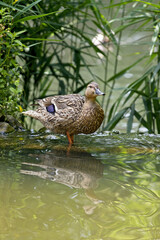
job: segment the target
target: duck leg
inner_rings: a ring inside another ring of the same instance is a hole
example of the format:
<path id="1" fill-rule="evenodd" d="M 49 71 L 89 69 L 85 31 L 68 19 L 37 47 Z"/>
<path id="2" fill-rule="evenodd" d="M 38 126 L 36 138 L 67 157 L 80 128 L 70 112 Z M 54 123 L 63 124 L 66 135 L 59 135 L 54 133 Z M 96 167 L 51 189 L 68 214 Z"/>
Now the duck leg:
<path id="1" fill-rule="evenodd" d="M 67 130 L 66 134 L 70 145 L 74 144 L 73 143 L 73 135 L 70 135 L 70 134 Z"/>
<path id="2" fill-rule="evenodd" d="M 74 135 L 71 135 L 72 144 L 74 141 Z"/>

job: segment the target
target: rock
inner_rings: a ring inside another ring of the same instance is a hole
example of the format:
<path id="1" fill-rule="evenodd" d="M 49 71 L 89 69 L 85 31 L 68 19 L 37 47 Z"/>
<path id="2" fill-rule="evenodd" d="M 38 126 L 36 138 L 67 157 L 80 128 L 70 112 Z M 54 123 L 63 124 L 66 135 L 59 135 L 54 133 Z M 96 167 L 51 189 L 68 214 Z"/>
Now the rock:
<path id="1" fill-rule="evenodd" d="M 7 121 L 10 125 L 11 126 L 15 129 L 18 130 L 22 130 L 23 128 L 22 124 L 15 118 L 14 117 L 10 115 L 6 115 L 6 123 Z"/>
<path id="2" fill-rule="evenodd" d="M 1 115 L 0 116 L 0 123 L 7 123 L 16 130 L 21 130 L 19 131 L 23 130 L 23 127 L 21 123 L 14 117 L 10 115 L 5 115 L 7 116 Z"/>
<path id="3" fill-rule="evenodd" d="M 11 125 L 10 127 L 9 123 L 5 122 L 0 122 L 0 133 L 7 133 L 15 131 L 15 130 Z"/>

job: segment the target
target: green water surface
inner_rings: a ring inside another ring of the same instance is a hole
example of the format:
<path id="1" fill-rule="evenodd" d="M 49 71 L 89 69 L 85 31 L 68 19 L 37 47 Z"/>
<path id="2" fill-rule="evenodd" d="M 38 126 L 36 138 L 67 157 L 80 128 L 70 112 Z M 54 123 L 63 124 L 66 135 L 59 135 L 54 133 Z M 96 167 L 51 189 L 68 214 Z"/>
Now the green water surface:
<path id="1" fill-rule="evenodd" d="M 86 240 L 139 239 L 160 239 L 160 135 L 150 135 L 146 134 L 142 135 L 133 134 L 129 135 L 123 134 L 97 134 L 88 136 L 82 135 L 76 137 L 76 141 L 73 147 L 69 150 L 66 138 L 63 136 L 56 136 L 50 133 L 41 133 L 43 134 L 22 132 L 23 133 L 14 133 L 0 136 L 0 239 L 3 240 L 71 240 L 88 239 Z"/>

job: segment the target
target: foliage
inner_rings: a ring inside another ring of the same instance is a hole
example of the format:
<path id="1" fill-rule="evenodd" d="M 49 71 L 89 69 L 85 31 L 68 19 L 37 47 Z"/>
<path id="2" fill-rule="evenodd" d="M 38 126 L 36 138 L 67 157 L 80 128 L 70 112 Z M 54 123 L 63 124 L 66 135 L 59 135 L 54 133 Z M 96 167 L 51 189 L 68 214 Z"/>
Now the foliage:
<path id="1" fill-rule="evenodd" d="M 19 87 L 20 77 L 21 67 L 19 63 L 17 61 L 17 57 L 23 49 L 23 44 L 19 41 L 18 37 L 19 39 L 20 32 L 15 32 L 11 31 L 12 19 L 13 19 L 8 8 L 1 8 L 0 11 L 0 112 L 1 116 L 12 115 L 16 114 L 20 109 L 19 107 L 19 103 L 22 91 Z"/>
<path id="2" fill-rule="evenodd" d="M 27 47 L 22 55 L 21 53 L 23 70 L 22 76 L 24 93 L 23 98 L 24 108 L 36 98 L 41 98 L 47 95 L 60 94 L 65 94 L 73 92 L 79 92 L 85 88 L 88 82 L 93 81 L 99 82 L 104 91 L 109 93 L 102 100 L 102 105 L 105 110 L 105 120 L 101 130 L 112 130 L 123 120 L 127 121 L 126 128 L 127 132 L 131 131 L 135 120 L 139 123 L 139 127 L 143 126 L 150 132 L 156 132 L 160 133 L 159 114 L 160 105 L 159 100 L 160 46 L 159 45 L 159 6 L 158 1 L 143 1 L 139 0 L 121 1 L 111 0 L 106 2 L 102 1 L 89 0 L 81 1 L 53 1 L 43 0 L 32 1 L 34 0 L 24 1 L 20 0 L 15 2 L 9 1 L 4 2 L 0 1 L 0 5 L 5 6 L 10 8 L 13 19 L 12 29 L 16 32 L 26 31 L 21 34 L 21 40 Z M 133 35 L 143 31 L 149 34 L 145 36 L 144 41 L 132 42 L 132 44 L 147 44 L 149 51 L 145 52 L 143 50 L 138 54 L 134 51 L 132 56 L 133 60 L 129 65 L 123 58 L 124 66 L 120 68 L 119 56 L 121 55 L 123 47 L 122 41 L 127 31 L 131 31 Z M 138 79 L 132 79 L 125 87 L 123 84 L 124 75 L 140 64 L 144 66 L 144 71 Z M 92 40 L 100 33 L 103 38 L 99 45 Z M 119 95 L 115 93 L 120 83 L 122 90 Z M 99 65 L 99 69 L 103 69 L 102 72 L 97 72 L 97 65 Z"/>
<path id="3" fill-rule="evenodd" d="M 139 127 L 142 126 L 146 128 L 150 133 L 155 132 L 160 133 L 160 122 L 159 124 L 160 115 L 159 108 L 160 110 L 159 93 L 160 65 L 160 40 L 159 36 L 160 32 L 160 23 L 158 14 L 160 10 L 160 6 L 158 4 L 152 3 L 152 1 L 147 2 L 145 1 L 133 1 L 124 1 L 118 4 L 113 4 L 108 7 L 116 8 L 121 6 L 123 8 L 121 20 L 121 26 L 114 30 L 119 33 L 119 44 L 117 48 L 118 53 L 121 46 L 120 41 L 124 30 L 131 26 L 133 28 L 132 32 L 147 31 L 151 37 L 149 41 L 150 52 L 144 53 L 144 58 L 146 58 L 146 70 L 139 79 L 137 79 L 130 83 L 125 88 L 120 95 L 112 105 L 106 104 L 106 112 L 109 112 L 106 127 L 105 125 L 104 130 L 111 130 L 124 118 L 128 119 L 127 124 L 127 132 L 131 131 L 135 118 L 139 123 Z M 110 88 L 111 88 L 108 101 L 110 101 L 110 98 L 115 85 L 118 78 L 122 78 L 124 73 L 130 69 L 136 64 L 143 60 L 142 56 L 138 61 L 131 65 L 127 68 L 117 73 L 117 69 L 118 61 L 116 61 L 114 75 L 105 82 L 111 83 Z M 118 17 L 110 20 L 113 22 L 118 21 Z M 127 5 L 127 11 L 125 5 Z M 118 57 L 117 53 L 116 60 Z M 140 101 L 142 98 L 142 102 Z"/>
<path id="4" fill-rule="evenodd" d="M 92 23 L 94 28 L 99 27 L 103 32 L 107 30 L 114 42 L 115 41 L 114 36 L 107 25 L 107 21 L 100 16 L 100 13 L 92 2 L 87 0 L 74 2 L 74 1 L 69 2 L 65 0 L 61 1 L 54 1 L 54 5 L 51 1 L 33 1 L 29 0 L 26 5 L 23 1 L 17 1 L 15 5 L 15 11 L 13 11 L 13 28 L 20 32 L 23 28 L 26 30 L 21 39 L 27 46 L 25 54 L 23 56 L 24 61 L 23 70 L 23 82 L 24 94 L 23 99 L 25 107 L 37 97 L 41 98 L 47 95 L 52 87 L 59 94 L 65 94 L 73 92 L 78 92 L 84 88 L 88 82 L 95 79 L 95 77 L 90 68 L 92 66 L 87 59 L 88 58 L 96 58 L 90 50 L 91 49 L 96 53 L 101 52 L 102 56 L 104 54 L 97 46 L 92 43 L 91 38 L 93 35 L 93 30 L 87 27 L 88 23 Z M 85 70 L 89 76 L 89 80 L 86 82 L 84 72 Z M 106 22 L 106 29 L 104 30 L 104 22 Z"/>

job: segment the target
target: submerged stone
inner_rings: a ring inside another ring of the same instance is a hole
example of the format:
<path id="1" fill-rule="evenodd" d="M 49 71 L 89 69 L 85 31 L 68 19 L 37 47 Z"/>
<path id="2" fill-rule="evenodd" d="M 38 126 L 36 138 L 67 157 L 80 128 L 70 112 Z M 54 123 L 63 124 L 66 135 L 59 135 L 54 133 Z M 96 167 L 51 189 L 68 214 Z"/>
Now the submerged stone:
<path id="1" fill-rule="evenodd" d="M 14 117 L 10 115 L 7 115 L 6 118 L 6 122 L 8 122 L 10 126 L 11 126 L 15 129 L 18 130 L 22 130 L 23 128 L 22 124 Z"/>
<path id="2" fill-rule="evenodd" d="M 19 123 L 19 120 L 18 120 L 14 117 L 10 115 L 5 115 L 7 116 L 1 115 L 0 116 L 0 123 L 8 123 L 10 127 L 11 127 L 15 130 L 16 130 L 20 131 L 25 129 L 23 127 L 20 121 Z M 0 132 L 4 132 L 2 131 L 0 130 Z M 4 124 L 4 125 L 8 126 L 5 124 Z M 2 125 L 3 127 L 3 124 Z"/>
<path id="3" fill-rule="evenodd" d="M 11 127 L 9 123 L 5 122 L 0 122 L 0 133 L 7 133 L 12 132 L 15 130 L 12 126 Z"/>

